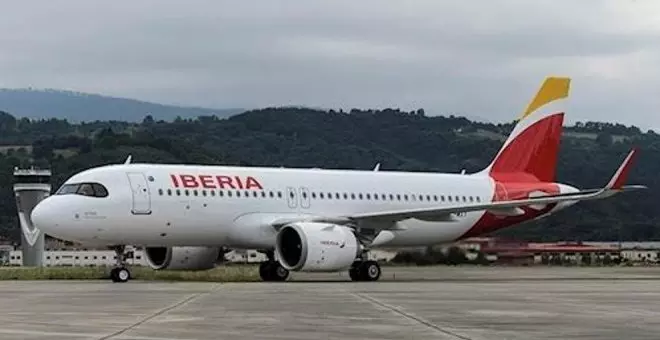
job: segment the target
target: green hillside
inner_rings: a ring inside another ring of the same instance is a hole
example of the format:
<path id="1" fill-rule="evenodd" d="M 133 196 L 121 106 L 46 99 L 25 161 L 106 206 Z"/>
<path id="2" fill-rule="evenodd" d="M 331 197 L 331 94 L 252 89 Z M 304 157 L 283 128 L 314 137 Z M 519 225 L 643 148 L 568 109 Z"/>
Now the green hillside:
<path id="1" fill-rule="evenodd" d="M 11 190 L 11 174 L 13 166 L 34 164 L 52 167 L 55 176 L 53 185 L 58 186 L 73 173 L 98 165 L 121 162 L 131 153 L 135 162 L 161 162 L 370 169 L 379 162 L 382 170 L 435 171 L 459 173 L 464 168 L 468 173 L 479 170 L 487 165 L 512 127 L 512 123 L 496 125 L 476 122 L 460 117 L 426 116 L 423 111 L 403 112 L 397 110 L 336 112 L 294 108 L 268 108 L 248 112 L 224 119 L 211 116 L 165 122 L 146 117 L 141 123 L 103 122 L 72 124 L 56 119 L 36 121 L 15 118 L 8 114 L 0 114 L 0 234 L 17 240 L 19 236 L 14 200 Z M 640 147 L 640 156 L 630 176 L 630 181 L 656 188 L 660 171 L 660 136 L 651 131 L 645 132 L 618 124 L 587 122 L 568 127 L 562 141 L 558 180 L 583 188 L 599 187 L 605 183 L 633 145 Z M 631 240 L 660 239 L 660 214 L 656 213 L 660 194 L 656 189 L 622 195 L 599 202 L 583 202 L 550 218 L 503 230 L 503 235 L 534 240 Z"/>

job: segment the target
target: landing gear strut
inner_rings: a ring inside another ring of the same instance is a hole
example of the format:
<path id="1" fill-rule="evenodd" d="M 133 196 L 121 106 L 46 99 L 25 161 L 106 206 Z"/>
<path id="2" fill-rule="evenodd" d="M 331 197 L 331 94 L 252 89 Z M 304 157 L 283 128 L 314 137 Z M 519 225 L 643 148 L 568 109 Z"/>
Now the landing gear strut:
<path id="1" fill-rule="evenodd" d="M 285 281 L 289 275 L 289 271 L 282 266 L 279 262 L 275 260 L 274 252 L 271 250 L 265 252 L 268 258 L 267 262 L 262 262 L 260 265 L 259 272 L 260 276 L 263 281 Z"/>
<path id="2" fill-rule="evenodd" d="M 349 275 L 352 281 L 376 281 L 380 278 L 381 274 L 381 269 L 379 265 L 376 261 L 369 260 L 365 261 L 360 259 L 353 263 L 349 271 Z"/>
<path id="3" fill-rule="evenodd" d="M 125 247 L 126 246 L 121 245 L 112 247 L 115 252 L 117 261 L 116 266 L 112 269 L 110 273 L 110 277 L 113 282 L 118 282 L 120 283 L 127 282 L 131 277 L 130 271 L 125 266 L 126 261 L 126 257 L 124 253 Z"/>

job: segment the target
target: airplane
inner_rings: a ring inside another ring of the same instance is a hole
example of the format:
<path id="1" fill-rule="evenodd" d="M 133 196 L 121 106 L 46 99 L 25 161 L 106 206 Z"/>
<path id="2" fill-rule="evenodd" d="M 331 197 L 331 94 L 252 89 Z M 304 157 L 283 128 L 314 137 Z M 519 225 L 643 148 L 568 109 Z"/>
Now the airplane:
<path id="1" fill-rule="evenodd" d="M 378 166 L 373 170 L 316 169 L 132 163 L 129 157 L 124 164 L 105 165 L 82 171 L 67 179 L 55 193 L 38 204 L 30 216 L 36 228 L 56 238 L 114 249 L 117 254 L 117 263 L 109 274 L 114 282 L 125 282 L 132 278 L 122 255 L 126 245 L 143 246 L 148 265 L 154 269 L 206 270 L 214 267 L 221 249 L 255 249 L 266 254 L 268 259 L 260 264 L 259 272 L 263 281 L 286 281 L 291 272 L 337 272 L 347 270 L 352 281 L 377 281 L 381 275 L 380 265 L 366 256 L 371 249 L 417 247 L 449 243 L 547 216 L 581 201 L 607 198 L 621 192 L 645 189 L 644 185 L 625 185 L 626 178 L 638 149 L 633 148 L 607 184 L 602 188 L 583 190 L 554 181 L 564 114 L 562 107 L 568 97 L 571 79 L 566 77 L 547 77 L 492 161 L 484 170 L 469 174 L 385 171 Z"/>

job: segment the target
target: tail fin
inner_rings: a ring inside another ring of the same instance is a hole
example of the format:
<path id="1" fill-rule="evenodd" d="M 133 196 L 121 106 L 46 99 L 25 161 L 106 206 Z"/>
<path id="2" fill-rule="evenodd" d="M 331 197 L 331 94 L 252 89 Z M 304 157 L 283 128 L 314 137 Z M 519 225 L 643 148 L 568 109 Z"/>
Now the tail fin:
<path id="1" fill-rule="evenodd" d="M 481 172 L 501 181 L 532 181 L 553 182 L 555 178 L 556 167 L 563 124 L 564 112 L 562 108 L 564 99 L 568 97 L 570 85 L 570 78 L 562 77 L 547 77 L 536 95 L 526 108 L 506 141 L 490 165 Z"/>

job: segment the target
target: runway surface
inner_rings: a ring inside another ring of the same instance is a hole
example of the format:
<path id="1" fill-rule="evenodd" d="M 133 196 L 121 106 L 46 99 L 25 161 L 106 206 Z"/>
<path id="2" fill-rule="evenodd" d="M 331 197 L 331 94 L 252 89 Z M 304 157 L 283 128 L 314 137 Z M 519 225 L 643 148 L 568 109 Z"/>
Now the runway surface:
<path id="1" fill-rule="evenodd" d="M 472 267 L 394 268 L 384 267 L 383 281 L 372 283 L 354 283 L 346 281 L 346 274 L 294 275 L 292 283 L 163 283 L 134 281 L 124 284 L 96 281 L 0 281 L 0 339 L 242 339 L 596 339 L 655 339 L 660 335 L 660 268 L 476 268 Z"/>

